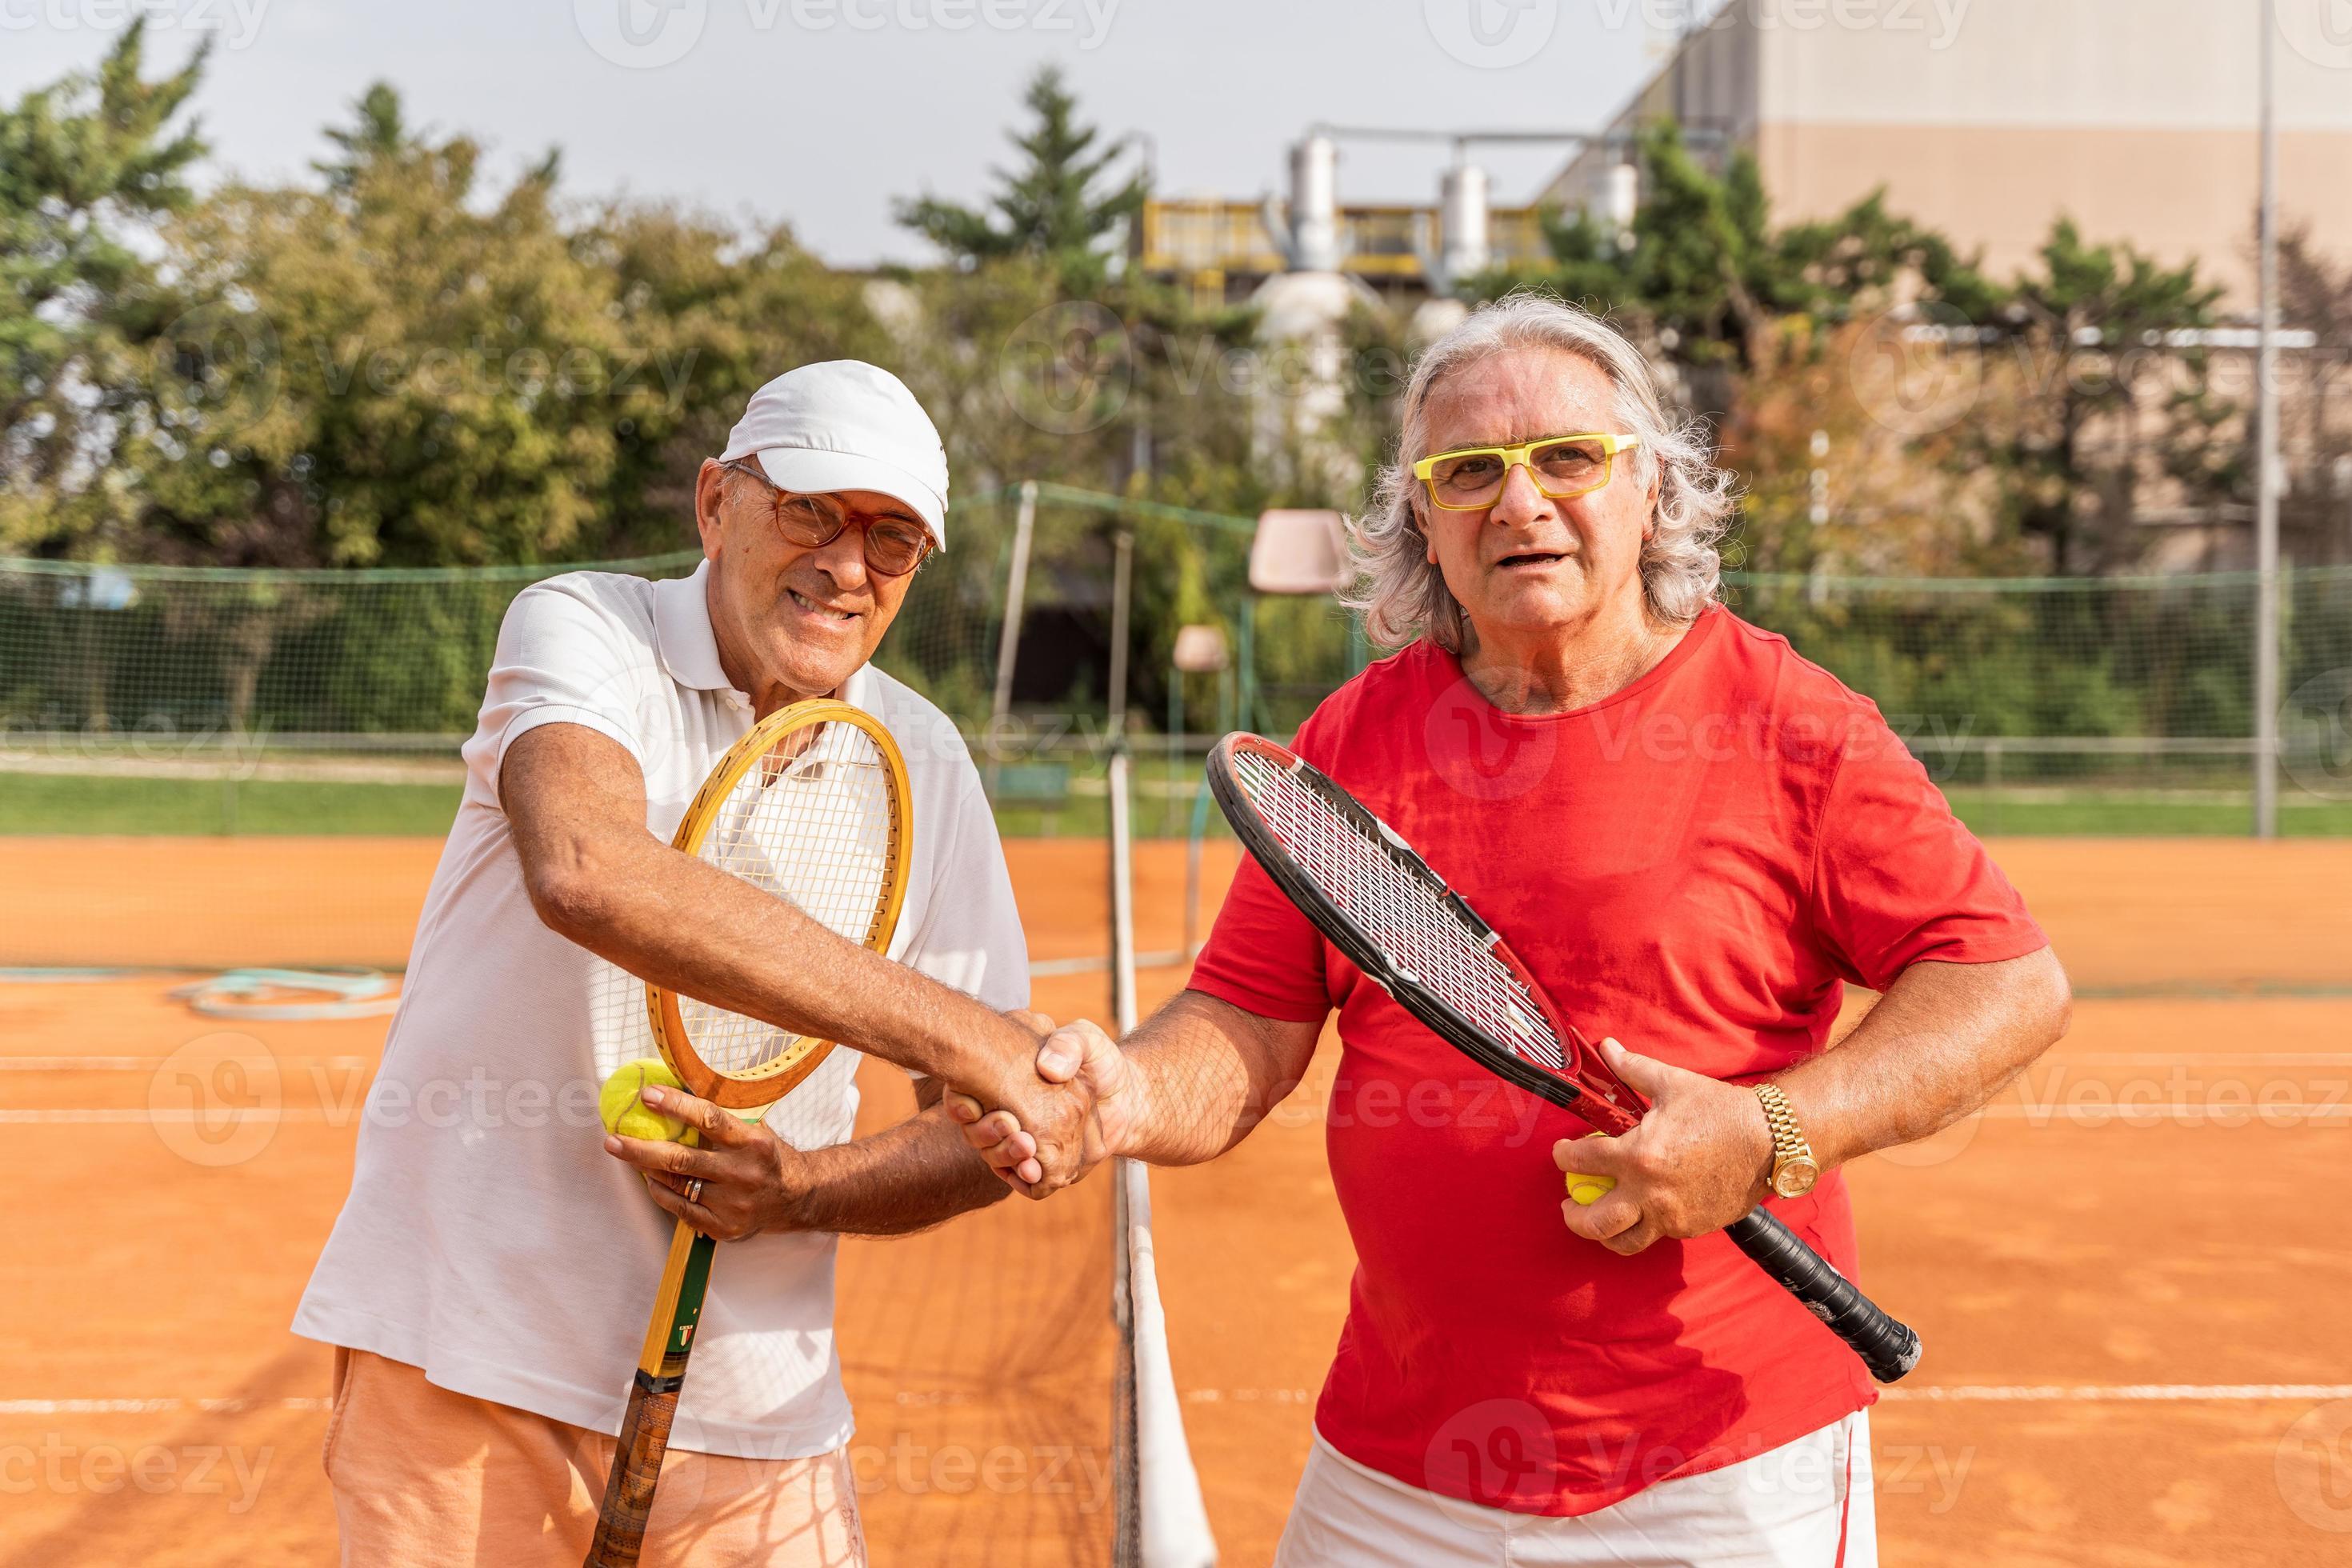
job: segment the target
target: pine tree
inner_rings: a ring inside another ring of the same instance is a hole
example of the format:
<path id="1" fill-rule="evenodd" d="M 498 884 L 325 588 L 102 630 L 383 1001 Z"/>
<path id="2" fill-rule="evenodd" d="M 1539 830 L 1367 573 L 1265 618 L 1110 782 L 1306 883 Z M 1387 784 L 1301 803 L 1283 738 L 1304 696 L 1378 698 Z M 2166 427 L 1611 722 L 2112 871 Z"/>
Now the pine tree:
<path id="1" fill-rule="evenodd" d="M 1035 121 L 1027 133 L 1007 135 L 1024 161 L 1017 171 L 994 170 L 999 187 L 982 210 L 929 196 L 896 203 L 896 221 L 929 238 L 963 268 L 1017 255 L 1042 258 L 1057 264 L 1075 286 L 1099 279 L 1105 268 L 1102 242 L 1139 217 L 1149 191 L 1140 173 L 1107 190 L 1113 165 L 1129 151 L 1125 138 L 1097 148 L 1098 130 L 1076 122 L 1077 104 L 1055 66 L 1040 68 L 1023 98 Z"/>

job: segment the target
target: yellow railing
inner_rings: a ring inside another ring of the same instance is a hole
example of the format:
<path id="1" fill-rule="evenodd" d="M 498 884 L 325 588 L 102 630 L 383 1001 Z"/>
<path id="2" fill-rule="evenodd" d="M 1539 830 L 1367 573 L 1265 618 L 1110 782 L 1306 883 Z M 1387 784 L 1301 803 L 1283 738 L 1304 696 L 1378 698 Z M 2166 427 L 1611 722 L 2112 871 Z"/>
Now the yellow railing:
<path id="1" fill-rule="evenodd" d="M 1162 199 L 1146 204 L 1137 262 L 1142 271 L 1163 276 L 1263 275 L 1282 270 L 1286 265 L 1256 203 L 1213 199 Z M 1360 276 L 1412 281 L 1423 279 L 1421 255 L 1437 253 L 1443 241 L 1438 211 L 1432 206 L 1356 205 L 1339 208 L 1342 270 Z M 1495 208 L 1490 215 L 1490 238 L 1497 262 L 1540 260 L 1546 253 L 1538 208 Z"/>

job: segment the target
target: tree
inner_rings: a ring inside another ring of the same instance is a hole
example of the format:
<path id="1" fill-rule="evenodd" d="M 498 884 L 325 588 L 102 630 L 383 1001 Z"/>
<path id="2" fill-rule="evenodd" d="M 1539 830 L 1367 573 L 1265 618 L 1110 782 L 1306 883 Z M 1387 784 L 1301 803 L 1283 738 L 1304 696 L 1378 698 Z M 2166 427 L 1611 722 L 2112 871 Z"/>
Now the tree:
<path id="1" fill-rule="evenodd" d="M 1718 175 L 1693 155 L 1672 121 L 1646 126 L 1638 143 L 1643 198 L 1627 230 L 1619 235 L 1588 212 L 1548 216 L 1545 225 L 1550 264 L 1499 269 L 1470 281 L 1469 295 L 1483 300 L 1530 284 L 1627 319 L 1682 366 L 1754 372 L 1772 358 L 1769 337 L 1777 320 L 1800 315 L 1836 324 L 1883 308 L 1901 288 L 1976 316 L 1990 310 L 2000 293 L 1940 235 L 1887 211 L 1882 188 L 1833 218 L 1774 230 L 1758 165 L 1747 150 L 1734 151 Z"/>
<path id="2" fill-rule="evenodd" d="M 2194 263 L 2167 268 L 2130 247 L 2087 243 L 2072 219 L 2060 218 L 2040 252 L 2041 271 L 2021 277 L 1998 318 L 2005 328 L 2006 395 L 1990 406 L 2009 416 L 1980 422 L 1978 458 L 1993 460 L 2011 492 L 2017 527 L 2047 546 L 2052 569 L 2061 574 L 2126 569 L 2138 563 L 2145 542 L 2132 529 L 2137 497 L 2149 480 L 2168 479 L 2190 500 L 2219 500 L 2239 456 L 2222 428 L 2226 413 L 2209 388 L 2209 354 L 2179 335 L 2210 325 L 2221 290 L 2200 279 Z"/>
<path id="3" fill-rule="evenodd" d="M 206 51 L 200 49 L 182 70 L 152 82 L 144 78 L 144 23 L 130 26 L 93 74 L 76 73 L 0 110 L 0 544 L 10 549 L 45 549 L 89 534 L 118 514 L 121 504 L 106 486 L 106 459 L 118 417 L 152 373 L 145 355 L 161 324 L 136 299 L 152 268 L 129 238 L 135 228 L 185 208 L 193 199 L 184 174 L 205 150 L 193 121 L 175 124 L 201 76 Z"/>
<path id="4" fill-rule="evenodd" d="M 339 157 L 312 161 L 311 169 L 324 176 L 331 190 L 348 194 L 367 170 L 411 154 L 416 147 L 405 124 L 402 103 L 395 89 L 383 81 L 373 84 L 355 106 L 355 121 L 347 128 L 328 128 L 323 135 L 341 153 Z"/>
<path id="5" fill-rule="evenodd" d="M 339 143 L 350 153 L 322 191 L 226 187 L 163 232 L 175 263 L 171 289 L 158 292 L 181 347 L 178 378 L 160 385 L 123 456 L 149 501 L 137 544 L 148 555 L 252 565 L 435 564 L 561 559 L 593 527 L 613 461 L 615 425 L 658 395 L 651 386 L 617 384 L 628 345 L 609 313 L 614 280 L 579 258 L 554 209 L 551 182 L 535 172 L 486 201 L 479 191 L 478 147 L 463 137 L 435 142 L 380 135 L 398 120 L 397 99 L 378 92 Z"/>
<path id="6" fill-rule="evenodd" d="M 1035 73 L 1023 97 L 1035 121 L 1026 133 L 1007 135 L 1024 161 L 1016 171 L 995 170 L 999 188 L 983 211 L 929 196 L 897 202 L 896 221 L 929 238 L 961 268 L 987 261 L 1019 256 L 1046 258 L 1062 270 L 1073 293 L 1104 276 L 1103 242 L 1139 218 L 1149 192 L 1145 176 L 1139 173 L 1105 189 L 1113 164 L 1129 151 L 1124 138 L 1095 151 L 1099 132 L 1076 121 L 1077 105 L 1056 67 L 1047 65 Z"/>
<path id="7" fill-rule="evenodd" d="M 2312 331 L 2313 348 L 2298 356 L 2305 374 L 2290 378 L 2282 389 L 2282 450 L 2290 478 L 2282 500 L 2283 550 L 2290 565 L 2337 564 L 2352 560 L 2352 426 L 2327 417 L 2331 405 L 2341 406 L 2342 389 L 2352 384 L 2352 261 L 2335 266 L 2315 245 L 2306 225 L 2282 233 L 2279 247 L 2282 321 L 2289 328 Z"/>

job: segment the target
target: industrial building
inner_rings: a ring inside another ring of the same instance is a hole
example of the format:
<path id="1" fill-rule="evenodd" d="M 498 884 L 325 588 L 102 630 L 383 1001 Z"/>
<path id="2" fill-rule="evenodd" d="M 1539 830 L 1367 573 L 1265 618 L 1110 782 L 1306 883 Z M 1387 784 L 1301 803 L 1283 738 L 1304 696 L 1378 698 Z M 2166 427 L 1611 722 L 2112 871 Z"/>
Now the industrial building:
<path id="1" fill-rule="evenodd" d="M 1444 291 L 1449 280 L 1492 262 L 1542 257 L 1539 209 L 1547 205 L 1623 219 L 1639 197 L 1632 140 L 1645 122 L 1672 118 L 1709 157 L 1737 147 L 1755 155 L 1778 223 L 1831 216 L 1883 186 L 1892 210 L 1941 231 L 2001 279 L 2029 266 L 2057 217 L 2070 215 L 2090 240 L 2122 240 L 2168 264 L 2194 258 L 2237 310 L 2252 307 L 2261 5 L 2219 0 L 1728 0 L 1692 25 L 1643 85 L 1603 120 L 1594 105 L 1555 105 L 1562 132 L 1430 132 L 1454 151 L 1431 205 L 1350 205 L 1339 185 L 1339 147 L 1350 136 L 1400 133 L 1316 126 L 1292 152 L 1288 201 L 1154 200 L 1137 231 L 1134 260 L 1146 271 L 1237 299 L 1283 269 L 1340 270 L 1387 294 Z M 2352 27 L 2328 28 L 2331 0 L 2282 0 L 2274 54 L 2283 216 L 2336 255 L 2352 254 Z M 1562 141 L 1569 158 L 1530 203 L 1492 207 L 1476 147 L 1502 138 Z"/>

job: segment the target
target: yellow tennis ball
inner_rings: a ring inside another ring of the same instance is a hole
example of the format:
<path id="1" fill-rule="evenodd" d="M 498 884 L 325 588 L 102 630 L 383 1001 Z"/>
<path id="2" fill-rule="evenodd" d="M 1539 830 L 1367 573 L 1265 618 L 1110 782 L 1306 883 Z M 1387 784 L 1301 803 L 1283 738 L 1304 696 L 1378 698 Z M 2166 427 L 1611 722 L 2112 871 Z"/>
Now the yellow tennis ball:
<path id="1" fill-rule="evenodd" d="M 1613 1188 L 1616 1184 L 1613 1178 L 1608 1176 L 1570 1173 L 1565 1176 L 1569 1196 L 1580 1205 L 1591 1205 Z"/>
<path id="2" fill-rule="evenodd" d="M 1569 1196 L 1580 1205 L 1590 1206 L 1616 1185 L 1613 1178 L 1602 1175 L 1569 1172 L 1564 1175 Z M 1588 1136 L 1606 1138 L 1606 1134 L 1594 1133 Z"/>
<path id="3" fill-rule="evenodd" d="M 686 1130 L 686 1123 L 678 1118 L 656 1111 L 643 1103 L 643 1089 L 649 1085 L 682 1089 L 682 1082 L 667 1062 L 656 1057 L 625 1062 L 606 1079 L 599 1094 L 600 1117 L 606 1131 L 621 1136 L 649 1141 L 677 1141 Z"/>

